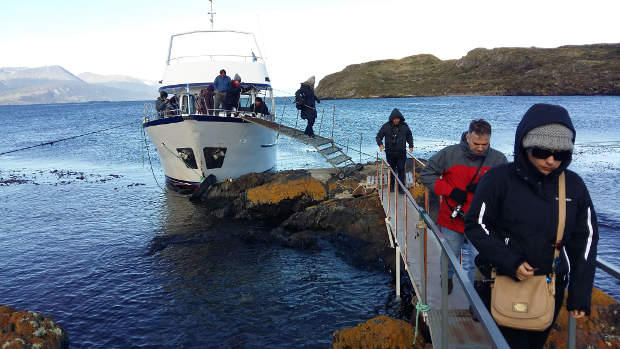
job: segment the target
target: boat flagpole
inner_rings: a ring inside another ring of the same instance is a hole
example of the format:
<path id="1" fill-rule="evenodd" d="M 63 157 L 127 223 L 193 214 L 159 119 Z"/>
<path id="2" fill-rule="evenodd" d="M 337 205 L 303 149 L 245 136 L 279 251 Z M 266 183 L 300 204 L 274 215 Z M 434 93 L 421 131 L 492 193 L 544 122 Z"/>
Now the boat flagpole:
<path id="1" fill-rule="evenodd" d="M 213 12 L 213 0 L 209 0 L 210 4 L 210 12 L 208 14 L 210 15 L 211 29 L 213 32 L 214 28 L 214 16 L 215 12 Z"/>

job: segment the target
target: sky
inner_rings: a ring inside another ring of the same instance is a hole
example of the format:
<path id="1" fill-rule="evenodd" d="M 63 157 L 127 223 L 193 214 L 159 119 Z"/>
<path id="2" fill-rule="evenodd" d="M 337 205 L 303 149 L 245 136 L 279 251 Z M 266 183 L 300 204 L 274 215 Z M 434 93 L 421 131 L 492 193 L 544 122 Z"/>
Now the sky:
<path id="1" fill-rule="evenodd" d="M 384 0 L 380 1 L 326 0 L 303 1 L 285 0 L 214 0 L 215 28 L 248 31 L 255 34 L 266 62 L 273 88 L 292 92 L 311 75 L 316 75 L 317 82 L 326 75 L 344 69 L 347 65 L 382 59 L 395 59 L 428 52 L 442 59 L 458 59 L 474 48 L 515 47 L 555 47 L 564 45 L 620 42 L 620 30 L 617 24 L 620 2 L 599 0 L 580 1 L 530 0 L 510 1 Z M 157 82 L 163 77 L 170 34 L 194 30 L 209 29 L 209 1 L 109 0 L 72 0 L 56 1 L 29 0 L 13 1 L 3 0 L 0 15 L 0 67 L 33 67 L 58 64 L 75 74 L 90 72 L 107 75 L 120 74 Z"/>

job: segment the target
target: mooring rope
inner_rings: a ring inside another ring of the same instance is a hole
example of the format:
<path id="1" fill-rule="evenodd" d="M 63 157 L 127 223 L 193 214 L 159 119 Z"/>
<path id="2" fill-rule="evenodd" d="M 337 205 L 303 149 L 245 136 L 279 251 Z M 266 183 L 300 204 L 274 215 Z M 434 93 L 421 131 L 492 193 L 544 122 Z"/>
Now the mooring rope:
<path id="1" fill-rule="evenodd" d="M 418 300 L 416 303 L 416 323 L 414 337 L 414 345 L 416 344 L 418 333 L 418 322 L 420 313 L 424 314 L 428 312 L 430 310 L 430 306 L 421 302 Z"/>
<path id="2" fill-rule="evenodd" d="M 86 133 L 69 137 L 63 138 L 42 143 L 30 146 L 12 150 L 8 151 L 2 152 L 0 154 L 1 155 L 17 152 L 42 146 L 47 145 L 52 145 L 55 143 L 68 140 L 75 139 L 81 137 L 98 133 L 103 132 L 114 129 L 130 125 L 135 123 L 135 121 L 123 124 L 107 128 Z"/>

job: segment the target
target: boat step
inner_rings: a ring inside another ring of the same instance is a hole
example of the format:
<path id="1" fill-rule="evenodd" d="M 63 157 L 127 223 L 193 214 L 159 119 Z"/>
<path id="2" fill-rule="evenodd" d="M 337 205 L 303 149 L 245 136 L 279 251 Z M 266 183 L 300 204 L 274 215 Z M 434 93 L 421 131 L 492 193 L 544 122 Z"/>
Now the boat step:
<path id="1" fill-rule="evenodd" d="M 320 153 L 326 156 L 330 155 L 337 152 L 341 151 L 342 150 L 338 147 L 333 146 L 319 150 Z"/>
<path id="2" fill-rule="evenodd" d="M 348 156 L 343 154 L 333 158 L 327 160 L 331 163 L 331 164 L 336 165 L 343 163 L 352 159 Z"/>

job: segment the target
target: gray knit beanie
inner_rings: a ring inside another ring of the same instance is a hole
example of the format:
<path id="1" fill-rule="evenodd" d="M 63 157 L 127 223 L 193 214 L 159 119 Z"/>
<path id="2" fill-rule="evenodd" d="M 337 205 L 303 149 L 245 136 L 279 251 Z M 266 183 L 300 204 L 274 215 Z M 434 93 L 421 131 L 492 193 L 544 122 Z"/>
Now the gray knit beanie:
<path id="1" fill-rule="evenodd" d="M 522 143 L 524 148 L 531 148 L 536 147 L 551 150 L 564 151 L 568 150 L 573 151 L 573 131 L 561 124 L 557 123 L 553 123 L 537 127 L 529 131 L 523 139 Z"/>
<path id="2" fill-rule="evenodd" d="M 241 78 L 237 72 L 234 76 L 234 79 L 233 80 L 240 82 L 241 82 Z"/>

